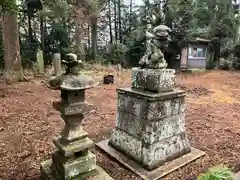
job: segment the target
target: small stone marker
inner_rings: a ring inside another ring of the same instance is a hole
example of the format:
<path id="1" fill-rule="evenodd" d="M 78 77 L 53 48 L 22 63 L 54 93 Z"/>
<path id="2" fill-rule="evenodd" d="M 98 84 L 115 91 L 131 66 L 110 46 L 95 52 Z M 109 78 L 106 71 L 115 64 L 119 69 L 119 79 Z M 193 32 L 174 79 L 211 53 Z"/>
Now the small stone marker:
<path id="1" fill-rule="evenodd" d="M 117 89 L 118 96 L 117 105 L 116 124 L 112 135 L 110 139 L 97 143 L 99 147 L 144 179 L 155 180 L 160 178 L 188 163 L 204 155 L 206 153 L 191 147 L 186 133 L 185 124 L 185 100 L 186 92 L 175 88 L 175 70 L 171 69 L 165 69 L 167 64 L 163 54 L 167 47 L 170 40 L 169 33 L 171 30 L 165 26 L 161 25 L 153 29 L 154 35 L 148 37 L 147 51 L 140 61 L 140 67 L 132 68 L 132 84 L 130 88 L 121 88 Z"/>
<path id="2" fill-rule="evenodd" d="M 93 141 L 88 138 L 88 133 L 84 131 L 81 125 L 84 118 L 84 114 L 86 114 L 92 109 L 92 105 L 87 104 L 85 101 L 85 90 L 94 86 L 94 81 L 89 77 L 76 75 L 78 74 L 77 68 L 78 62 L 73 60 L 65 62 L 68 68 L 67 72 L 69 73 L 54 78 L 59 80 L 59 84 L 51 89 L 61 90 L 61 102 L 53 104 L 54 108 L 58 110 L 61 114 L 62 119 L 65 121 L 65 125 L 59 137 L 54 138 L 53 142 L 57 149 L 56 151 L 52 153 L 52 159 L 46 161 L 41 164 L 41 180 L 75 180 L 84 179 L 88 177 L 92 177 L 96 180 L 112 180 L 112 178 L 99 167 L 96 164 L 96 156 L 90 151 L 95 145 Z M 51 88 L 51 84 L 47 86 Z"/>
<path id="3" fill-rule="evenodd" d="M 37 60 L 38 68 L 38 72 L 39 74 L 43 74 L 44 72 L 44 66 L 43 51 L 42 50 L 38 50 L 37 55 Z"/>
<path id="4" fill-rule="evenodd" d="M 61 54 L 59 53 L 54 53 L 53 56 L 53 61 L 54 75 L 57 76 L 58 76 L 62 74 L 61 65 Z"/>

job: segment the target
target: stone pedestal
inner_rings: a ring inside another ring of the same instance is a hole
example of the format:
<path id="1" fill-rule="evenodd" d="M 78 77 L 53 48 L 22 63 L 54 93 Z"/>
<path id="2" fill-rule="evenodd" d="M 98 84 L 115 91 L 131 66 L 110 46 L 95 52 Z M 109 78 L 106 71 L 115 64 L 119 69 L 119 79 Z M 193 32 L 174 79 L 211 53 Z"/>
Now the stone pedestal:
<path id="1" fill-rule="evenodd" d="M 132 68 L 132 88 L 122 88 L 118 89 L 118 96 L 116 126 L 110 141 L 109 144 L 115 148 L 130 156 L 141 164 L 147 169 L 151 170 L 163 164 L 168 161 L 176 158 L 186 153 L 190 152 L 190 146 L 185 131 L 185 92 L 181 90 L 174 90 L 175 80 L 175 70 L 169 69 L 150 69 Z"/>
<path id="2" fill-rule="evenodd" d="M 61 133 L 61 136 L 54 138 L 53 142 L 57 149 L 56 151 L 52 153 L 52 159 L 46 161 L 41 164 L 41 179 L 44 180 L 73 180 L 84 179 L 91 176 L 96 178 L 100 180 L 104 177 L 108 180 L 112 179 L 100 168 L 96 164 L 96 157 L 90 150 L 95 146 L 94 142 L 87 137 L 89 135 L 82 129 L 81 123 L 84 118 L 84 114 L 88 113 L 90 105 L 85 103 L 85 89 L 71 91 L 61 89 L 61 103 L 54 103 L 54 107 L 61 112 L 61 116 L 65 122 L 65 126 Z"/>
<path id="3" fill-rule="evenodd" d="M 171 91 L 174 89 L 175 83 L 175 70 L 171 69 L 144 69 L 137 67 L 136 68 L 132 68 L 132 88 L 134 88 L 140 90 L 144 90 L 152 92 L 164 92 Z"/>
<path id="4" fill-rule="evenodd" d="M 150 170 L 158 167 L 168 161 L 176 158 L 186 153 L 190 152 L 190 146 L 185 131 L 185 101 L 184 103 L 185 92 L 180 90 L 175 90 L 170 92 L 160 93 L 153 93 L 134 90 L 130 88 L 120 88 L 118 91 L 117 118 L 116 126 L 110 141 L 110 145 L 124 153 L 130 156 L 137 161 L 142 164 L 145 168 Z"/>
<path id="5" fill-rule="evenodd" d="M 118 96 L 117 99 L 117 105 L 116 124 L 112 135 L 107 144 L 105 140 L 97 144 L 102 149 L 118 160 L 139 175 L 145 179 L 154 180 L 159 178 L 203 155 L 203 152 L 190 147 L 185 128 L 185 100 L 186 92 L 175 88 L 175 71 L 170 69 L 150 69 L 132 68 L 132 87 L 128 88 L 121 88 L 117 89 Z"/>

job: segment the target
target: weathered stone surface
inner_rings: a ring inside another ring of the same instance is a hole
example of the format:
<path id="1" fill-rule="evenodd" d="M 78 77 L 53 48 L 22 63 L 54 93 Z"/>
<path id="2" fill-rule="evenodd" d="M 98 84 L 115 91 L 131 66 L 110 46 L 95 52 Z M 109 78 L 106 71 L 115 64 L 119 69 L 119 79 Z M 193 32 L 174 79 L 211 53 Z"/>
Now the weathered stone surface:
<path id="1" fill-rule="evenodd" d="M 132 68 L 132 88 L 142 89 L 154 92 L 162 92 L 169 91 L 173 90 L 173 89 L 175 85 L 175 70 L 171 69 L 143 69 L 136 67 L 134 68 Z"/>
<path id="2" fill-rule="evenodd" d="M 113 134 L 109 143 L 109 145 L 117 149 L 138 162 L 142 164 L 148 169 L 152 169 L 163 164 L 169 160 L 180 157 L 182 155 L 189 152 L 190 150 L 190 145 L 188 140 L 184 132 L 176 135 L 162 140 L 152 144 L 145 143 L 145 142 L 138 139 L 120 130 L 116 129 Z"/>
<path id="3" fill-rule="evenodd" d="M 146 168 L 151 169 L 168 161 L 189 152 L 190 148 L 189 142 L 185 134 L 185 102 L 184 98 L 186 94 L 184 91 L 179 90 L 175 90 L 171 92 L 159 93 L 150 93 L 142 91 L 139 91 L 127 88 L 118 89 L 118 98 L 116 122 L 116 126 L 109 144 L 137 161 L 145 166 Z"/>
<path id="4" fill-rule="evenodd" d="M 185 121 L 184 117 L 185 105 L 184 94 L 180 94 L 179 96 L 167 96 L 162 93 L 159 94 L 159 97 L 168 97 L 166 98 L 159 98 L 155 96 L 155 102 L 150 96 L 143 99 L 138 92 L 134 93 L 124 93 L 120 92 L 118 95 L 118 101 L 116 119 L 116 127 L 121 130 L 131 135 L 140 140 L 144 140 L 146 142 L 151 143 L 174 135 L 172 132 L 180 132 L 184 131 L 184 127 Z M 162 132 L 155 131 L 160 128 Z M 152 125 L 152 130 L 150 130 Z M 145 134 L 148 133 L 148 135 Z"/>
<path id="5" fill-rule="evenodd" d="M 142 156 L 143 160 L 142 161 L 143 165 L 147 167 L 147 169 L 152 169 L 157 167 L 165 163 L 166 161 L 174 159 L 181 156 L 182 155 L 188 153 L 190 150 L 190 145 L 185 133 L 181 133 L 181 134 L 164 139 L 163 140 L 153 144 L 149 145 L 145 144 L 142 150 Z"/>
<path id="6" fill-rule="evenodd" d="M 93 141 L 88 138 L 82 139 L 66 144 L 64 143 L 66 142 L 61 141 L 61 138 L 54 138 L 53 141 L 54 145 L 62 152 L 64 156 L 71 156 L 78 152 L 94 148 L 95 145 Z"/>
<path id="7" fill-rule="evenodd" d="M 147 119 L 151 121 L 152 120 L 160 119 L 160 118 L 173 116 L 176 115 L 183 113 L 185 110 L 185 102 L 184 97 L 177 97 L 179 98 L 175 98 L 163 100 L 159 101 L 151 102 L 148 104 L 148 108 Z"/>
<path id="8" fill-rule="evenodd" d="M 145 115 L 146 115 L 147 105 L 147 100 L 132 96 L 124 94 L 119 94 L 118 97 L 118 102 L 117 107 L 119 112 L 120 111 L 127 112 L 133 115 L 141 117 Z"/>
<path id="9" fill-rule="evenodd" d="M 141 133 L 142 133 L 145 120 L 143 119 L 140 118 L 142 117 L 132 115 L 132 114 L 121 111 L 118 111 L 117 114 L 116 119 L 117 117 L 117 123 L 116 127 L 132 135 L 137 138 L 141 138 Z"/>
<path id="10" fill-rule="evenodd" d="M 62 114 L 66 116 L 69 115 L 83 114 L 83 115 L 87 114 L 93 109 L 93 105 L 86 102 L 84 103 L 77 103 L 69 105 L 65 105 L 65 106 L 63 105 L 59 110 Z"/>
<path id="11" fill-rule="evenodd" d="M 180 115 L 175 115 L 170 117 L 164 118 L 157 121 L 151 121 L 148 123 L 147 123 L 145 128 L 142 133 L 142 138 L 144 143 L 151 144 L 156 143 L 154 142 L 159 142 L 170 137 L 172 137 L 185 132 L 185 114 L 178 114 Z"/>
<path id="12" fill-rule="evenodd" d="M 164 117 L 168 117 L 174 115 L 182 113 L 185 111 L 185 102 L 184 98 L 185 94 L 180 93 L 176 92 L 166 93 L 159 93 L 158 96 L 154 95 L 155 96 L 151 96 L 151 93 L 148 97 L 144 95 L 147 95 L 140 92 L 134 91 L 130 91 L 133 93 L 121 93 L 126 89 L 120 89 L 118 96 L 117 110 L 118 112 L 125 112 L 133 115 L 137 117 L 141 117 L 149 120 L 153 120 Z M 120 113 L 116 115 L 121 117 Z M 141 97 L 144 96 L 145 98 Z"/>
<path id="13" fill-rule="evenodd" d="M 123 95 L 127 95 L 133 97 L 141 99 L 143 99 L 154 102 L 157 101 L 171 99 L 175 98 L 180 97 L 186 96 L 187 92 L 179 89 L 174 89 L 173 91 L 167 92 L 162 92 L 156 93 L 147 91 L 143 91 L 138 89 L 134 89 L 127 87 L 123 88 L 119 88 L 117 89 L 118 95 L 119 96 L 123 94 Z"/>
<path id="14" fill-rule="evenodd" d="M 76 114 L 78 115 L 73 115 L 69 116 L 61 115 L 62 119 L 65 121 L 65 125 L 61 133 L 61 136 L 68 141 L 72 141 L 80 139 L 86 135 L 86 132 L 84 131 L 82 126 L 81 125 L 82 120 L 83 122 L 84 117 L 81 113 L 80 115 Z"/>
<path id="15" fill-rule="evenodd" d="M 79 176 L 75 178 L 71 178 L 71 180 L 77 180 L 89 178 L 92 180 L 113 180 L 103 169 L 98 166 L 96 166 L 96 170 L 88 173 L 84 173 L 79 175 Z M 41 164 L 40 173 L 41 171 L 41 180 L 66 180 L 63 178 L 59 175 L 53 174 L 51 167 L 52 167 L 52 160 L 47 160 Z"/>
<path id="16" fill-rule="evenodd" d="M 145 168 L 138 162 L 133 159 L 130 159 L 129 156 L 128 156 L 117 149 L 112 147 L 113 146 L 109 146 L 109 139 L 106 139 L 96 144 L 99 148 L 105 152 L 118 162 L 122 164 L 123 166 L 127 168 L 140 177 L 145 180 L 156 180 L 165 179 L 164 176 L 165 176 L 180 168 L 205 155 L 203 151 L 196 149 L 192 147 L 190 152 L 183 155 L 178 158 L 172 160 L 167 162 L 163 165 L 160 166 L 155 169 L 150 171 Z"/>
<path id="17" fill-rule="evenodd" d="M 133 137 L 122 131 L 117 129 L 115 129 L 113 133 L 110 142 L 109 140 L 109 145 L 114 147 L 114 148 L 118 149 L 123 152 L 127 154 L 127 155 L 140 162 L 141 162 L 142 158 L 142 141 Z"/>
<path id="18" fill-rule="evenodd" d="M 71 91 L 65 90 L 61 90 L 61 99 L 63 104 L 71 104 L 83 102 L 85 101 L 85 89 L 81 90 Z"/>
<path id="19" fill-rule="evenodd" d="M 81 156 L 74 159 L 69 160 L 65 162 L 58 158 L 56 155 L 54 159 L 54 154 L 52 159 L 53 161 L 53 165 L 56 173 L 62 177 L 65 177 L 65 179 L 70 179 L 75 177 L 81 174 L 88 173 L 95 170 L 96 168 L 96 156 L 93 154 L 89 152 L 84 156 Z"/>

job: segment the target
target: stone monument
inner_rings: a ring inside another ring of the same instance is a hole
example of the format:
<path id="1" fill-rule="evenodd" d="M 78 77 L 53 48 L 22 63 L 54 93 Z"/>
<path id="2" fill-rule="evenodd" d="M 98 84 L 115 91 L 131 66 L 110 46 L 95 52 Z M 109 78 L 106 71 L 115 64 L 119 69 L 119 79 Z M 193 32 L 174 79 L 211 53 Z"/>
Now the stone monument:
<path id="1" fill-rule="evenodd" d="M 101 168 L 96 165 L 96 156 L 89 150 L 94 148 L 94 142 L 88 138 L 88 133 L 83 130 L 81 123 L 84 118 L 84 114 L 88 113 L 92 109 L 92 105 L 85 103 L 85 90 L 95 86 L 93 79 L 91 77 L 80 75 L 78 73 L 81 67 L 81 62 L 76 60 L 76 55 L 71 53 L 66 55 L 69 57 L 67 61 L 62 62 L 67 66 L 65 74 L 50 79 L 46 84 L 49 88 L 61 91 L 61 101 L 58 103 L 54 103 L 54 107 L 61 112 L 61 116 L 65 123 L 65 126 L 59 137 L 54 138 L 53 142 L 57 149 L 56 151 L 52 153 L 52 159 L 46 161 L 41 164 L 41 180 L 74 180 L 85 179 L 89 177 L 95 180 L 100 180 L 104 179 L 109 180 L 113 180 Z"/>
<path id="2" fill-rule="evenodd" d="M 38 73 L 42 75 L 43 73 L 44 75 L 44 66 L 43 51 L 42 50 L 38 50 L 37 53 L 37 59 Z"/>
<path id="3" fill-rule="evenodd" d="M 157 179 L 193 160 L 203 155 L 203 152 L 191 147 L 186 133 L 185 124 L 185 100 L 186 92 L 175 88 L 175 70 L 171 69 L 167 69 L 167 64 L 164 57 L 164 53 L 168 47 L 169 41 L 171 41 L 170 35 L 171 29 L 163 24 L 156 27 L 150 28 L 151 32 L 146 32 L 146 43 L 147 49 L 145 54 L 141 59 L 139 63 L 140 67 L 132 68 L 132 82 L 131 87 L 117 89 L 118 96 L 117 103 L 116 126 L 110 139 L 96 144 L 102 149 L 118 160 L 143 178 L 152 180 Z"/>

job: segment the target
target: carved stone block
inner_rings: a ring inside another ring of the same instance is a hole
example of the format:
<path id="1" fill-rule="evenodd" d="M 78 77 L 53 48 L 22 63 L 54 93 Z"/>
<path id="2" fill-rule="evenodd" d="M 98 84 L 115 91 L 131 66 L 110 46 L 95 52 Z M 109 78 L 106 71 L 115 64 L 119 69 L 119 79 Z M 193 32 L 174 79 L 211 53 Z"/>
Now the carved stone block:
<path id="1" fill-rule="evenodd" d="M 150 91 L 155 92 L 164 92 L 173 90 L 173 89 L 175 85 L 175 70 L 171 69 L 143 69 L 136 67 L 134 68 L 132 68 L 132 88 L 141 89 Z"/>
<path id="2" fill-rule="evenodd" d="M 61 90 L 61 99 L 63 104 L 72 104 L 82 102 L 86 101 L 85 100 L 85 90 L 71 91 L 65 90 Z"/>
<path id="3" fill-rule="evenodd" d="M 68 179 L 75 178 L 80 175 L 84 173 L 88 173 L 95 170 L 96 168 L 96 156 L 90 152 L 89 151 L 86 155 L 67 160 L 68 161 L 63 161 L 63 159 L 60 153 L 59 155 L 57 151 L 56 153 L 52 155 L 52 159 L 54 168 L 56 173 L 62 177 L 67 180 Z"/>

